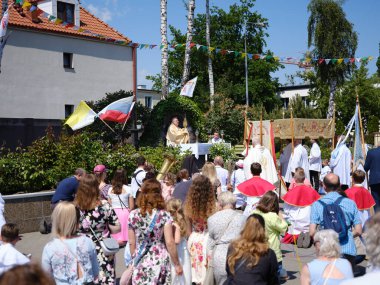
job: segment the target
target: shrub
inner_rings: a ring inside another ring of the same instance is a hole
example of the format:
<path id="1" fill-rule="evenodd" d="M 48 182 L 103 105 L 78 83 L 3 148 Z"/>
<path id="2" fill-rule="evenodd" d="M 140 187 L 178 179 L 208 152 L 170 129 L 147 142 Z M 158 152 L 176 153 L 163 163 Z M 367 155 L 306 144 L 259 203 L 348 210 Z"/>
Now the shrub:
<path id="1" fill-rule="evenodd" d="M 213 159 L 217 156 L 221 156 L 225 162 L 235 160 L 237 159 L 233 149 L 224 144 L 218 143 L 214 144 L 213 144 L 209 151 L 209 155 L 211 159 Z"/>

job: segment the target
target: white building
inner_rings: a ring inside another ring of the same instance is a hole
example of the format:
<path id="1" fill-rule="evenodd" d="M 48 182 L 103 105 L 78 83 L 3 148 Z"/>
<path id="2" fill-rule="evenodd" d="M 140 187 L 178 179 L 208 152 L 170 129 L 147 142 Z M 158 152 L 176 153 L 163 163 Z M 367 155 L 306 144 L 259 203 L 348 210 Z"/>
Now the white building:
<path id="1" fill-rule="evenodd" d="M 39 8 L 49 14 L 61 19 L 69 25 L 63 26 L 51 21 L 46 17 L 24 10 L 24 17 L 13 5 L 14 0 L 9 0 L 9 20 L 8 31 L 10 35 L 4 50 L 0 80 L 0 143 L 6 142 L 6 146 L 15 146 L 19 142 L 26 145 L 36 138 L 44 134 L 47 126 L 51 125 L 57 130 L 61 127 L 61 121 L 70 114 L 81 100 L 90 100 L 95 101 L 105 96 L 105 93 L 121 90 L 132 91 L 136 94 L 136 49 L 127 45 L 131 41 L 80 6 L 78 0 L 51 0 L 35 1 Z M 83 33 L 81 29 L 91 31 L 99 36 L 88 33 Z M 120 44 L 115 44 L 115 39 Z"/>
<path id="2" fill-rule="evenodd" d="M 151 109 L 161 100 L 161 92 L 149 89 L 147 89 L 146 85 L 138 85 L 137 88 L 137 93 L 136 100 L 144 106 Z"/>
<path id="3" fill-rule="evenodd" d="M 283 108 L 287 109 L 289 105 L 290 99 L 294 98 L 298 95 L 301 96 L 302 100 L 305 102 L 305 106 L 307 104 L 307 100 L 306 100 L 309 95 L 309 93 L 310 85 L 297 85 L 295 86 L 286 86 L 280 87 L 277 93 L 283 103 Z"/>

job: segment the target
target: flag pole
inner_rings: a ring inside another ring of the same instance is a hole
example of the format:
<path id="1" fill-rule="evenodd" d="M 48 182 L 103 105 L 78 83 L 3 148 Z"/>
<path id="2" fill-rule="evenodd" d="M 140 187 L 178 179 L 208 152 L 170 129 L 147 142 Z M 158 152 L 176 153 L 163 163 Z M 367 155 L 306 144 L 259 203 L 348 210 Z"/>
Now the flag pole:
<path id="1" fill-rule="evenodd" d="M 336 105 L 334 102 L 333 107 L 333 111 L 332 132 L 333 132 L 332 137 L 332 147 L 331 145 L 332 150 L 334 150 L 335 140 L 335 129 L 336 113 Z"/>
<path id="2" fill-rule="evenodd" d="M 358 107 L 358 112 L 360 127 L 360 132 L 362 143 L 363 158 L 365 159 L 366 157 L 365 146 L 364 135 L 362 123 L 361 114 L 360 108 L 359 97 L 357 86 L 356 87 L 356 103 Z"/>
<path id="3" fill-rule="evenodd" d="M 130 110 L 130 112 L 129 112 L 127 117 L 123 125 L 122 130 L 123 131 L 127 122 L 130 117 L 131 113 L 133 110 L 133 109 L 135 102 L 132 102 Z"/>
<path id="4" fill-rule="evenodd" d="M 112 129 L 113 128 L 109 126 L 104 120 L 99 117 L 98 117 L 111 131 L 115 133 L 116 132 Z"/>

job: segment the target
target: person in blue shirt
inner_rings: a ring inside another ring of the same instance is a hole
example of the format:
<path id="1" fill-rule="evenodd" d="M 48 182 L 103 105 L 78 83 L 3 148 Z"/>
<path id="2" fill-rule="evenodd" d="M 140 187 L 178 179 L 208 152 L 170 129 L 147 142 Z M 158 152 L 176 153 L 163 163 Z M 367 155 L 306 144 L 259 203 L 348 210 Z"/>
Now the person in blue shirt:
<path id="1" fill-rule="evenodd" d="M 69 202 L 73 201 L 79 185 L 79 182 L 81 179 L 86 173 L 85 169 L 79 168 L 77 170 L 76 168 L 74 175 L 70 177 L 64 179 L 60 182 L 59 183 L 57 188 L 52 198 L 51 202 L 52 206 L 53 210 L 57 204 L 62 201 L 69 201 Z"/>
<path id="2" fill-rule="evenodd" d="M 354 237 L 362 235 L 362 227 L 358 209 L 355 202 L 345 197 L 339 203 L 339 207 L 341 207 L 345 217 L 346 225 L 348 229 L 347 236 L 348 234 L 348 239 L 346 239 L 342 242 L 340 242 L 342 257 L 346 259 L 351 263 L 353 270 L 355 266 L 356 246 L 355 247 Z M 320 225 L 323 230 L 324 228 L 323 214 L 324 206 L 318 201 L 322 201 L 326 204 L 332 204 L 344 194 L 339 193 L 340 189 L 340 178 L 335 174 L 331 173 L 326 175 L 323 181 L 324 187 L 327 194 L 322 198 L 312 204 L 311 213 L 309 233 L 313 237 L 316 232 L 317 225 Z"/>

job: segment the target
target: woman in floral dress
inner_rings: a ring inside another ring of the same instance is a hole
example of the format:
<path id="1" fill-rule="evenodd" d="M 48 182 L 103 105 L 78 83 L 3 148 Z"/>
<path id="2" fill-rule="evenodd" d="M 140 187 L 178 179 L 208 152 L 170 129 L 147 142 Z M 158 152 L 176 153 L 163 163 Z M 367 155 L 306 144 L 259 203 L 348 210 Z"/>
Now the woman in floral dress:
<path id="1" fill-rule="evenodd" d="M 106 257 L 98 241 L 110 237 L 110 233 L 118 233 L 120 230 L 120 225 L 116 214 L 110 205 L 107 200 L 100 200 L 99 184 L 95 176 L 91 174 L 88 174 L 81 179 L 74 202 L 76 206 L 80 209 L 80 222 L 79 231 L 90 237 L 95 244 L 99 266 L 99 276 L 95 284 L 111 285 L 116 284 L 115 264 L 114 255 Z M 94 232 L 96 236 L 92 233 Z"/>
<path id="2" fill-rule="evenodd" d="M 170 258 L 175 267 L 176 275 L 182 275 L 182 268 L 179 261 L 175 243 L 174 241 L 172 224 L 173 220 L 169 213 L 165 209 L 165 203 L 161 193 L 161 184 L 154 178 L 145 181 L 141 188 L 141 193 L 137 200 L 138 209 L 131 211 L 129 218 L 129 242 L 131 254 L 135 257 L 138 252 L 142 252 L 140 261 L 134 269 L 132 277 L 132 284 L 136 284 L 140 285 L 171 284 L 171 269 Z M 150 223 L 154 224 L 152 232 L 150 230 Z"/>
<path id="3" fill-rule="evenodd" d="M 193 181 L 188 193 L 184 208 L 185 208 L 185 214 L 190 220 L 192 228 L 192 232 L 188 241 L 188 246 L 190 253 L 192 272 L 192 282 L 198 284 L 202 284 L 206 276 L 208 260 L 206 251 L 208 238 L 207 223 L 207 219 L 215 212 L 216 204 L 214 190 L 209 178 L 203 175 L 198 175 Z"/>

